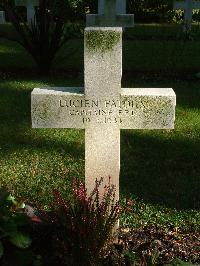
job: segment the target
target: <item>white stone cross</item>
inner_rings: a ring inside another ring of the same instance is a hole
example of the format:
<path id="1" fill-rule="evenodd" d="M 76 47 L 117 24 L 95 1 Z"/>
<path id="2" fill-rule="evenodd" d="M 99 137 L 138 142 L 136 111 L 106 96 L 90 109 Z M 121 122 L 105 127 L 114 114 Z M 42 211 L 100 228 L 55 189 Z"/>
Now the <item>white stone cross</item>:
<path id="1" fill-rule="evenodd" d="M 189 32 L 191 31 L 192 19 L 192 15 L 193 9 L 200 9 L 200 1 L 184 0 L 186 1 L 177 2 L 176 0 L 174 3 L 174 10 L 183 9 L 184 9 L 184 32 Z"/>
<path id="2" fill-rule="evenodd" d="M 95 180 L 103 177 L 106 184 L 109 176 L 116 187 L 116 198 L 119 198 L 120 153 L 120 129 L 170 129 L 174 127 L 176 98 L 174 91 L 170 88 L 145 88 L 141 89 L 133 88 L 121 88 L 122 64 L 122 28 L 106 27 L 89 27 L 85 29 L 84 46 L 84 88 L 35 88 L 32 93 L 32 126 L 35 128 L 68 128 L 85 129 L 85 179 L 86 187 L 89 193 L 94 188 Z"/>
<path id="3" fill-rule="evenodd" d="M 98 6 L 100 10 L 99 14 L 87 14 L 86 19 L 86 24 L 89 28 L 90 26 L 97 27 L 132 27 L 134 24 L 134 15 L 130 14 L 126 14 L 118 13 L 118 11 L 116 8 L 116 4 L 117 0 L 103 0 L 103 5 Z M 103 6 L 103 10 L 101 9 Z"/>
<path id="4" fill-rule="evenodd" d="M 0 11 L 0 24 L 5 24 L 5 11 Z"/>
<path id="5" fill-rule="evenodd" d="M 126 0 L 116 0 L 116 14 L 126 14 Z M 104 3 L 105 0 L 98 0 L 98 14 L 99 14 L 103 15 L 104 13 L 104 5 L 105 1 Z"/>
<path id="6" fill-rule="evenodd" d="M 27 21 L 30 25 L 32 20 L 33 22 L 35 15 L 35 7 L 38 6 L 39 6 L 39 0 L 15 0 L 15 5 L 18 6 L 25 6 L 27 9 Z"/>

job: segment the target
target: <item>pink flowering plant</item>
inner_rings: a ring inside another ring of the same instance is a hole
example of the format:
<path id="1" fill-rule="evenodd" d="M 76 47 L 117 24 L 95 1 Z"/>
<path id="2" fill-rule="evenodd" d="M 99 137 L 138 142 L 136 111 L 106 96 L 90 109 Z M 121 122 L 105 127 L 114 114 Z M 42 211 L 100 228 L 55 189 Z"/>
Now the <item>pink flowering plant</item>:
<path id="1" fill-rule="evenodd" d="M 71 181 L 71 186 L 67 185 L 71 191 L 65 200 L 58 191 L 54 191 L 54 198 L 55 202 L 54 210 L 47 220 L 51 222 L 56 236 L 55 238 L 60 251 L 62 250 L 63 254 L 62 255 L 68 265 L 97 265 L 103 258 L 106 253 L 104 253 L 113 235 L 113 229 L 117 223 L 121 212 L 119 202 L 115 200 L 115 194 L 116 190 L 115 186 L 111 184 L 111 178 L 109 178 L 108 184 L 104 188 L 104 192 L 100 196 L 100 186 L 102 186 L 103 178 L 100 181 L 96 180 L 94 189 L 88 197 L 86 189 L 83 183 L 75 178 Z"/>

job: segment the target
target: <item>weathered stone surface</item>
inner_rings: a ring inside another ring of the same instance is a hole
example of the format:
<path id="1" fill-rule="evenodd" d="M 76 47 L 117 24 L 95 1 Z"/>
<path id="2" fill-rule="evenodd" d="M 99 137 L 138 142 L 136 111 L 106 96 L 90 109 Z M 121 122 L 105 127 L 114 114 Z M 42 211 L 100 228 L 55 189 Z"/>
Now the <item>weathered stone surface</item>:
<path id="1" fill-rule="evenodd" d="M 0 24 L 5 24 L 6 23 L 5 20 L 5 11 L 0 11 Z"/>
<path id="2" fill-rule="evenodd" d="M 78 115 L 74 110 L 81 110 L 81 108 L 77 108 L 77 101 L 81 102 L 84 98 L 83 89 L 79 88 L 49 88 L 37 89 L 37 88 L 33 90 L 31 97 L 32 121 L 32 127 L 35 128 L 84 128 L 83 125 L 84 125 L 82 116 Z M 71 108 L 67 107 L 71 105 Z"/>
<path id="3" fill-rule="evenodd" d="M 15 5 L 18 6 L 25 6 L 27 9 L 27 22 L 30 24 L 33 19 L 34 21 L 35 13 L 35 7 L 38 6 L 39 6 L 39 0 L 15 0 Z"/>
<path id="4" fill-rule="evenodd" d="M 85 92 L 87 99 L 98 99 L 101 103 L 102 106 L 106 100 L 112 98 L 115 102 L 120 100 L 122 65 L 122 28 L 106 28 L 87 28 L 85 32 L 85 58 L 84 62 L 85 78 Z M 85 132 L 85 180 L 87 188 L 91 191 L 94 186 L 94 181 L 104 176 L 104 184 L 108 182 L 107 177 L 112 176 L 112 182 L 116 187 L 116 197 L 119 198 L 119 180 L 120 158 L 120 133 L 118 123 L 101 123 L 106 118 L 101 115 L 96 119 L 91 119 L 91 122 L 87 124 Z M 112 117 L 116 116 L 118 110 L 113 110 Z M 99 110 L 103 110 L 101 107 Z"/>
<path id="5" fill-rule="evenodd" d="M 122 88 L 119 100 L 112 96 L 96 96 L 92 95 L 91 97 L 84 95 L 84 88 L 45 88 L 41 89 L 35 89 L 32 93 L 32 126 L 36 128 L 70 128 L 85 129 L 91 124 L 93 129 L 99 126 L 107 125 L 114 125 L 121 129 L 166 129 L 174 127 L 176 97 L 174 91 L 169 88 Z M 100 83 L 100 89 L 102 90 Z"/>
<path id="6" fill-rule="evenodd" d="M 121 99 L 122 105 L 120 112 L 121 120 L 121 129 L 167 129 L 174 128 L 176 99 L 176 96 L 172 88 L 168 88 L 128 88 L 122 89 Z"/>
<path id="7" fill-rule="evenodd" d="M 85 58 L 84 62 L 85 80 L 85 94 L 91 98 L 97 98 L 95 99 L 110 97 L 119 97 L 119 95 L 121 88 L 122 62 L 122 28 L 87 28 L 85 32 Z"/>

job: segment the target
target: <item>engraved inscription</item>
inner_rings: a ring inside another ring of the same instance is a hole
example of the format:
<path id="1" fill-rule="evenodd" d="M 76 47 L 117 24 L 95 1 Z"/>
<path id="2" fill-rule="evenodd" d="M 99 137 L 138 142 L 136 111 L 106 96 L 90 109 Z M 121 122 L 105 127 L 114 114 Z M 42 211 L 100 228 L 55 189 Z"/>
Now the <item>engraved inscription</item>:
<path id="1" fill-rule="evenodd" d="M 98 107 L 111 108 L 125 108 L 136 107 L 137 109 L 137 105 L 135 101 L 131 100 L 123 100 L 117 101 L 112 99 L 110 100 L 107 99 L 103 101 L 101 100 L 86 100 L 88 99 L 81 100 L 77 99 L 73 99 L 63 100 L 63 99 L 59 101 L 59 106 L 63 108 L 65 107 L 68 108 L 93 108 Z"/>
<path id="2" fill-rule="evenodd" d="M 92 100 L 86 99 L 62 99 L 60 100 L 59 101 L 59 107 L 62 108 L 66 108 L 68 109 L 67 113 L 71 116 L 78 116 L 82 117 L 82 121 L 85 125 L 85 123 L 90 123 L 94 118 L 96 122 L 105 124 L 108 123 L 122 123 L 122 117 L 132 116 L 136 113 L 132 110 L 139 107 L 137 102 L 133 100 L 123 100 L 107 99 L 103 100 L 93 99 Z"/>
<path id="3" fill-rule="evenodd" d="M 75 108 L 87 108 L 87 107 L 91 108 L 95 107 L 99 107 L 99 101 L 97 100 L 80 100 L 76 99 L 76 100 L 71 99 L 69 100 L 61 100 L 59 101 L 60 107 Z"/>
<path id="4" fill-rule="evenodd" d="M 32 98 L 33 125 L 35 127 L 72 128 L 87 128 L 87 126 L 108 125 L 112 125 L 121 129 L 155 129 L 172 128 L 174 120 L 175 98 L 170 89 L 168 89 L 167 93 L 164 93 L 162 89 L 152 89 L 153 91 L 152 96 L 147 89 L 147 94 L 143 88 L 140 94 L 139 89 L 132 90 L 128 89 L 123 89 L 122 94 L 118 96 L 103 96 L 102 98 L 95 96 L 88 98 L 88 96 L 81 93 L 78 90 L 71 94 L 67 91 L 63 93 L 55 93 L 55 96 L 52 95 L 52 91 L 46 90 L 41 93 L 39 89 L 35 89 L 35 93 L 33 93 Z"/>

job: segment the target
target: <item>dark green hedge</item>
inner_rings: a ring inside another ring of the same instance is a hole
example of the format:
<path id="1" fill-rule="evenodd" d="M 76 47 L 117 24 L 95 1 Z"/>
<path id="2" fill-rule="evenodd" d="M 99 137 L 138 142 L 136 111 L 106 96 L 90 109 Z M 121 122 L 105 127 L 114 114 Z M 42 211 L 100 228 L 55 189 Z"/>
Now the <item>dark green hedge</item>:
<path id="1" fill-rule="evenodd" d="M 180 11 L 173 11 L 173 0 L 127 0 L 127 12 L 135 15 L 135 22 L 143 23 L 162 22 L 182 22 L 184 14 L 184 12 L 179 10 Z M 65 16 L 67 21 L 85 21 L 85 14 L 88 12 L 92 13 L 96 13 L 98 5 L 98 0 L 55 0 L 55 4 L 58 8 L 62 1 L 64 1 L 66 6 Z M 194 21 L 200 21 L 200 10 L 194 12 L 193 17 Z M 26 17 L 26 9 L 21 7 L 17 7 L 17 9 L 24 18 Z M 4 1 L 10 1 L 14 3 L 14 0 L 0 0 L 0 10 L 1 8 L 1 3 Z"/>
<path id="2" fill-rule="evenodd" d="M 135 22 L 145 23 L 158 22 L 158 23 L 163 22 L 167 23 L 168 22 L 182 22 L 184 16 L 184 12 L 180 10 L 176 11 L 173 10 L 173 0 L 127 0 L 127 12 L 135 15 Z M 83 12 L 89 11 L 96 14 L 98 5 L 98 0 L 68 0 L 71 4 L 72 9 L 69 15 L 74 14 L 74 18 L 81 19 L 85 20 L 85 13 Z M 200 11 L 196 11 L 192 18 L 196 21 L 200 21 Z"/>

